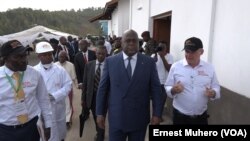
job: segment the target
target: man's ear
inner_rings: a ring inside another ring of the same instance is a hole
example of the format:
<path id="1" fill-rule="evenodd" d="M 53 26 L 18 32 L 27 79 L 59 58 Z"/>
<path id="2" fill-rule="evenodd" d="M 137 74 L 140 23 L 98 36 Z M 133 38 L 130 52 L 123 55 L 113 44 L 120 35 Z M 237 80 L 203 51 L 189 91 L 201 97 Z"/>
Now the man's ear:
<path id="1" fill-rule="evenodd" d="M 202 55 L 204 53 L 204 49 L 200 49 L 200 54 Z"/>

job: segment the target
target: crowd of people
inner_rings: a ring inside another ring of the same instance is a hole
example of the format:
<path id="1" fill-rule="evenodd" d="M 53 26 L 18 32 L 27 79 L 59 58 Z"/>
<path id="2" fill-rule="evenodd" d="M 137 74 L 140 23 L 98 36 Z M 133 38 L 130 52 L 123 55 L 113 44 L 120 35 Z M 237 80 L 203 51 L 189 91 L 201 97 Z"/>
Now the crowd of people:
<path id="1" fill-rule="evenodd" d="M 220 99 L 220 87 L 213 66 L 200 58 L 204 51 L 202 41 L 196 37 L 191 37 L 185 40 L 183 50 L 185 55 L 185 59 L 174 62 L 173 55 L 169 53 L 170 49 L 169 45 L 163 41 L 156 42 L 150 35 L 149 31 L 142 32 L 140 39 L 136 31 L 127 29 L 121 37 L 114 36 L 107 41 L 101 36 L 94 46 L 88 38 L 84 39 L 75 40 L 70 36 L 66 37 L 62 37 L 58 40 L 53 38 L 48 41 L 42 41 L 36 44 L 34 50 L 40 62 L 33 67 L 28 65 L 27 60 L 27 52 L 33 49 L 25 47 L 17 40 L 12 40 L 3 44 L 0 49 L 1 62 L 0 73 L 0 140 L 9 141 L 39 141 L 40 139 L 52 141 L 64 141 L 66 134 L 72 123 L 73 105 L 74 85 L 81 90 L 81 100 L 82 112 L 87 120 L 91 111 L 95 122 L 96 132 L 95 141 L 104 141 L 105 137 L 105 121 L 107 115 L 109 126 L 109 141 L 144 141 L 148 124 L 158 125 L 164 120 L 162 114 L 167 97 L 173 98 L 173 124 L 198 124 L 207 125 L 209 115 L 207 111 L 207 106 L 208 100 Z"/>

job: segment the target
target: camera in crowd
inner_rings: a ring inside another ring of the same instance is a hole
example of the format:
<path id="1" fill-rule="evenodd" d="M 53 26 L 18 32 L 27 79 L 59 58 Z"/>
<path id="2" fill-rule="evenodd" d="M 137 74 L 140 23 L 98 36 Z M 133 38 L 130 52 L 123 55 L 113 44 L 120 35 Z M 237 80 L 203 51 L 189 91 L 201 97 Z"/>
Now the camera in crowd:
<path id="1" fill-rule="evenodd" d="M 155 51 L 156 52 L 162 51 L 164 49 L 160 46 L 156 46 Z"/>

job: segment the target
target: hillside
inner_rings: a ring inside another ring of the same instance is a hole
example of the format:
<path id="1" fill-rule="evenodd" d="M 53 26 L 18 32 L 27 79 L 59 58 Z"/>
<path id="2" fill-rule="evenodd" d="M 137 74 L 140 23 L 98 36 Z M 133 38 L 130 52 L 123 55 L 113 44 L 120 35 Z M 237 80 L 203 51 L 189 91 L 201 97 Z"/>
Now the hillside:
<path id="1" fill-rule="evenodd" d="M 21 31 L 32 27 L 36 25 L 41 25 L 57 30 L 73 34 L 80 36 L 85 36 L 88 34 L 92 34 L 96 35 L 101 33 L 99 22 L 91 23 L 87 20 L 97 15 L 102 12 L 102 8 L 94 8 L 80 9 L 76 11 L 75 10 L 65 11 L 56 11 L 50 12 L 52 11 L 33 10 L 28 8 L 19 8 L 17 9 L 9 10 L 5 12 L 0 12 L 0 36 L 4 35 Z"/>

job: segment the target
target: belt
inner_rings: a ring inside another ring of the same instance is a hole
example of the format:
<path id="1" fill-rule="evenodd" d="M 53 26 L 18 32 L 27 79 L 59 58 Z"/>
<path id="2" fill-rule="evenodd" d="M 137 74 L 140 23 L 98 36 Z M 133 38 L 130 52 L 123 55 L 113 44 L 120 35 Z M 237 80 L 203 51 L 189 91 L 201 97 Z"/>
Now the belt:
<path id="1" fill-rule="evenodd" d="M 38 120 L 38 116 L 36 116 L 29 121 L 23 124 L 15 125 L 8 125 L 0 124 L 1 127 L 12 129 L 17 129 L 22 128 L 26 126 L 27 126 L 33 122 L 36 122 Z"/>
<path id="2" fill-rule="evenodd" d="M 208 112 L 206 111 L 200 115 L 188 115 L 184 114 L 178 110 L 174 108 L 174 111 L 179 114 L 186 117 L 194 119 L 195 118 L 206 118 L 204 117 L 208 118 L 210 116 L 206 113 Z"/>

